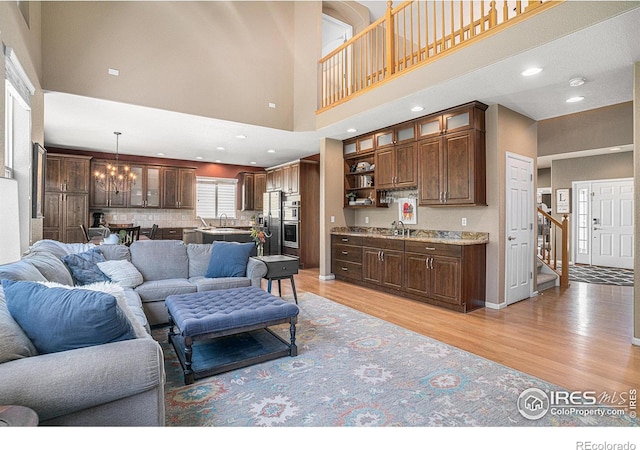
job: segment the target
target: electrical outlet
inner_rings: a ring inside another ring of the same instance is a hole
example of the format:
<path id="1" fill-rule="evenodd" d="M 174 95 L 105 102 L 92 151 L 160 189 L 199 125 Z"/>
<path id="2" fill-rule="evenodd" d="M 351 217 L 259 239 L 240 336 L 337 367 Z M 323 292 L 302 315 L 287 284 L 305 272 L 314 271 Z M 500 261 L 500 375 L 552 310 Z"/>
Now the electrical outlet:
<path id="1" fill-rule="evenodd" d="M 365 224 L 369 224 L 369 218 L 367 215 L 365 218 Z"/>
<path id="2" fill-rule="evenodd" d="M 335 216 L 330 216 L 330 221 L 331 223 L 335 223 Z"/>
<path id="3" fill-rule="evenodd" d="M 467 226 L 467 218 L 462 218 L 462 226 Z"/>

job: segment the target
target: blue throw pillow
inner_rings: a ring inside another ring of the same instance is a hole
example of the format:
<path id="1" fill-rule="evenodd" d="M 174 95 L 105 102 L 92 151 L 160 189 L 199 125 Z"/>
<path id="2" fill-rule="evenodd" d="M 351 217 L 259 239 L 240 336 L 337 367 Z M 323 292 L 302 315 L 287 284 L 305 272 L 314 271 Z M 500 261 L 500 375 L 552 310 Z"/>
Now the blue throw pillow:
<path id="1" fill-rule="evenodd" d="M 246 270 L 248 259 L 255 247 L 255 243 L 222 242 L 218 241 L 213 243 L 212 251 L 207 271 L 205 277 L 209 278 L 232 277 L 244 277 L 246 274 Z"/>
<path id="2" fill-rule="evenodd" d="M 96 263 L 107 261 L 99 248 L 94 248 L 85 252 L 63 256 L 62 260 L 70 271 L 75 285 L 81 285 L 90 284 L 98 282 L 110 281 L 110 278 L 101 271 Z"/>
<path id="3" fill-rule="evenodd" d="M 135 338 L 135 333 L 129 320 L 119 306 L 114 296 L 103 292 L 80 289 L 50 288 L 36 282 L 2 280 L 8 311 L 32 342 L 39 353 L 52 353 Z"/>

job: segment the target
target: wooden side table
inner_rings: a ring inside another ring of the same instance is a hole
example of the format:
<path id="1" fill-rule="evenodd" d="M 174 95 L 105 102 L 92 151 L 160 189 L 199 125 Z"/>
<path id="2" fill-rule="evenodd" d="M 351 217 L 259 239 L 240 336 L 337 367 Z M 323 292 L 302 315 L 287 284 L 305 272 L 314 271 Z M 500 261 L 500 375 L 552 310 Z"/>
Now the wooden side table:
<path id="1" fill-rule="evenodd" d="M 0 405 L 0 427 L 5 426 L 38 426 L 39 420 L 37 413 L 31 409 L 27 407 L 16 405 Z"/>
<path id="2" fill-rule="evenodd" d="M 270 256 L 254 257 L 253 258 L 263 261 L 267 266 L 268 271 L 264 278 L 268 280 L 267 292 L 271 293 L 272 283 L 273 279 L 278 281 L 278 287 L 280 296 L 282 296 L 281 284 L 281 280 L 286 279 L 290 279 L 296 305 L 298 303 L 297 298 L 297 294 L 293 275 L 298 273 L 299 263 L 299 259 L 295 257 L 284 255 L 268 255 Z"/>

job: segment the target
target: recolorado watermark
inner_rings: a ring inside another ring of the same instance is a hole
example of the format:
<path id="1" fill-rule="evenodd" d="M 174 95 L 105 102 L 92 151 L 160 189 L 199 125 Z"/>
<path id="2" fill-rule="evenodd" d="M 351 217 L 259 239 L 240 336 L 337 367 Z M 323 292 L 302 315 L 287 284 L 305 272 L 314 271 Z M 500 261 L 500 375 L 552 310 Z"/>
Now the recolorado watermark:
<path id="1" fill-rule="evenodd" d="M 522 416 L 530 420 L 538 420 L 549 414 L 556 416 L 578 416 L 589 417 L 622 416 L 628 414 L 630 418 L 635 418 L 637 414 L 637 389 L 631 389 L 627 391 L 604 392 L 598 393 L 594 391 L 544 391 L 538 388 L 528 388 L 521 393 L 517 401 L 518 410 Z M 617 450 L 618 447 L 579 447 L 585 450 Z M 635 450 L 635 445 L 633 449 L 619 448 L 623 450 Z"/>
<path id="2" fill-rule="evenodd" d="M 576 450 L 636 450 L 636 444 L 627 441 L 623 443 L 603 442 L 582 441 L 578 441 L 576 444 Z"/>

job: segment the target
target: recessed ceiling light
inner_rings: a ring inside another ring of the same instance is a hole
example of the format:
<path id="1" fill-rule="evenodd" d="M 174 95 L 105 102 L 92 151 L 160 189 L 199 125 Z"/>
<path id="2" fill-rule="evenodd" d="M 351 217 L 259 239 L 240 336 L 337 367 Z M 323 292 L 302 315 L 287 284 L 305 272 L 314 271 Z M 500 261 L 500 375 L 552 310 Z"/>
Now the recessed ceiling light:
<path id="1" fill-rule="evenodd" d="M 586 81 L 584 77 L 576 77 L 569 80 L 569 85 L 572 87 L 577 87 L 583 85 L 585 82 Z"/>
<path id="2" fill-rule="evenodd" d="M 355 128 L 350 128 L 346 130 L 347 132 L 352 133 L 357 132 L 357 129 Z"/>
<path id="3" fill-rule="evenodd" d="M 411 108 L 411 111 L 414 112 L 419 112 L 424 110 L 424 107 L 420 106 L 415 106 Z"/>
<path id="4" fill-rule="evenodd" d="M 214 161 L 217 163 L 221 163 L 221 160 L 218 159 Z"/>
<path id="5" fill-rule="evenodd" d="M 204 158 L 201 156 L 197 156 L 196 159 L 201 160 Z"/>
<path id="6" fill-rule="evenodd" d="M 572 103 L 579 102 L 585 99 L 584 98 L 583 96 L 576 96 L 574 97 L 569 98 L 565 101 L 568 103 Z"/>
<path id="7" fill-rule="evenodd" d="M 255 165 L 258 163 L 254 161 L 251 161 L 250 163 L 251 165 Z"/>
<path id="8" fill-rule="evenodd" d="M 108 70 L 108 74 L 114 76 L 119 76 L 119 70 L 114 68 L 109 68 Z"/>
<path id="9" fill-rule="evenodd" d="M 216 147 L 216 150 L 225 150 L 225 148 L 221 146 Z"/>
<path id="10" fill-rule="evenodd" d="M 269 153 L 273 153 L 277 152 L 273 149 L 270 149 L 266 151 Z"/>
<path id="11" fill-rule="evenodd" d="M 165 153 L 160 152 L 156 154 L 159 156 L 165 156 Z"/>
<path id="12" fill-rule="evenodd" d="M 535 75 L 543 71 L 543 69 L 539 67 L 531 67 L 521 72 L 521 75 L 526 77 Z"/>
<path id="13" fill-rule="evenodd" d="M 241 135 L 236 135 L 236 138 L 240 139 L 244 139 L 248 136 L 244 135 L 240 134 Z"/>

